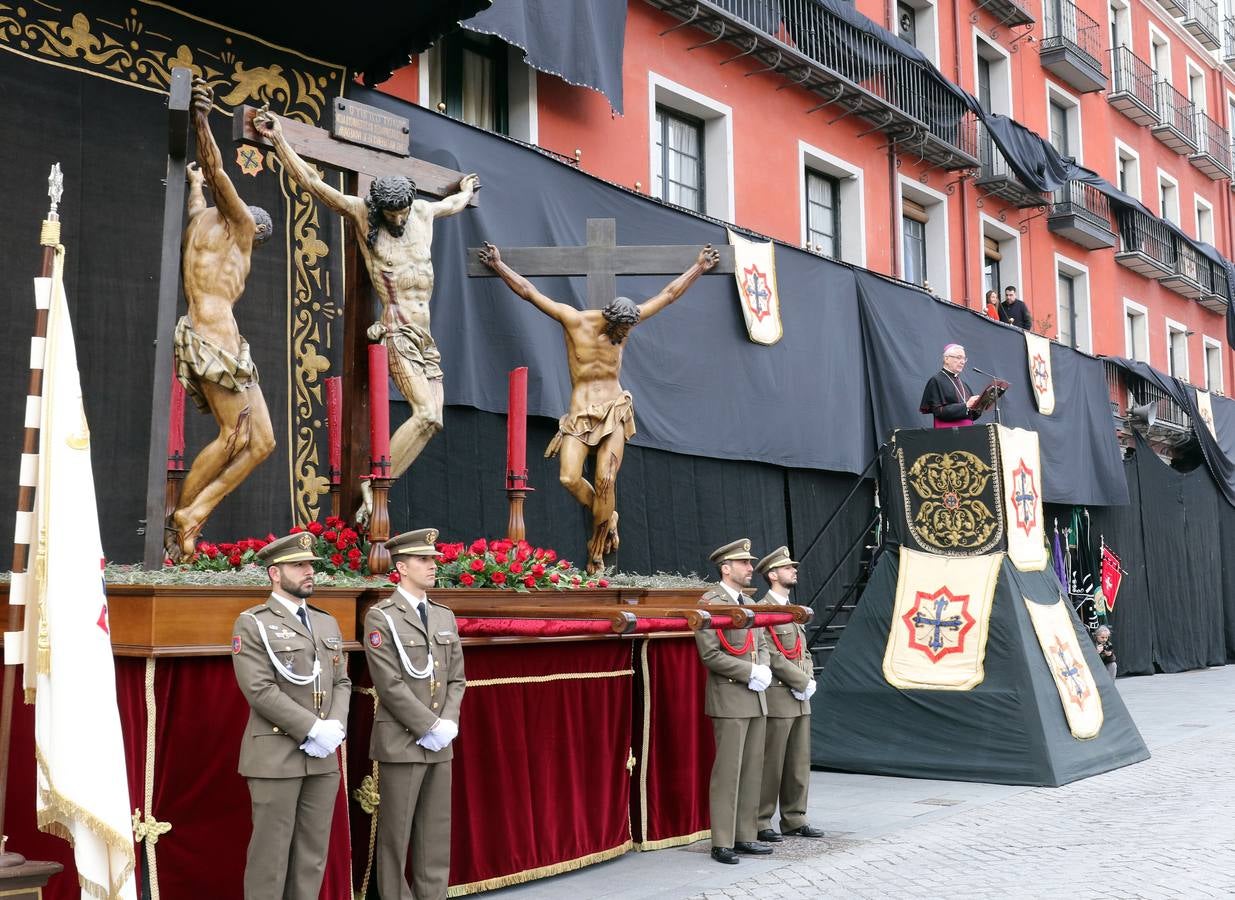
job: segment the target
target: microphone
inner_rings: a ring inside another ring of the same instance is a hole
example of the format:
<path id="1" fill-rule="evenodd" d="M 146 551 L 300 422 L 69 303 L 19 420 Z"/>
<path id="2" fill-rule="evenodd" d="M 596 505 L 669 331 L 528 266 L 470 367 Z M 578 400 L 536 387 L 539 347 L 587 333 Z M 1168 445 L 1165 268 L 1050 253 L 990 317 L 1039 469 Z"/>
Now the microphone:
<path id="1" fill-rule="evenodd" d="M 998 378 L 998 377 L 975 366 L 969 367 L 976 373 L 985 375 L 992 378 Z"/>

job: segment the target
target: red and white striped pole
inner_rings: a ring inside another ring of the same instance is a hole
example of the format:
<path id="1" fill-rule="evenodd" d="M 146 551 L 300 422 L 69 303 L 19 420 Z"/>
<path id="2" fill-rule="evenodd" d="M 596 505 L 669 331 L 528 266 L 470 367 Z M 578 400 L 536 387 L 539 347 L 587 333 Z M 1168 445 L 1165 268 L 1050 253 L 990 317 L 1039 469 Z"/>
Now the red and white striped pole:
<path id="1" fill-rule="evenodd" d="M 51 278 L 60 237 L 60 223 L 57 209 L 62 193 L 63 177 L 58 163 L 52 167 L 49 182 L 50 210 L 41 228 L 40 241 L 43 248 L 42 267 L 36 287 L 36 312 L 34 334 L 31 340 L 29 384 L 26 404 L 14 538 L 12 574 L 6 620 L 4 624 L 4 665 L 3 696 L 0 700 L 0 868 L 21 865 L 25 860 L 20 854 L 5 852 L 3 846 L 5 807 L 7 792 L 13 698 L 18 665 L 27 662 L 24 632 L 29 573 L 30 546 L 34 535 L 34 505 L 37 482 L 43 371 L 51 290 L 47 282 Z"/>

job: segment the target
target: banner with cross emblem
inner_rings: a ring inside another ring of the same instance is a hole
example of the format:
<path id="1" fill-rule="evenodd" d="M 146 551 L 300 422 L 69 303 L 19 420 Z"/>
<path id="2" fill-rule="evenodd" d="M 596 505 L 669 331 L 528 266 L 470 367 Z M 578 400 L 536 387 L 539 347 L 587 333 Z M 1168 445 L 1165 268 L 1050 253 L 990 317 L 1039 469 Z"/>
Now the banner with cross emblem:
<path id="1" fill-rule="evenodd" d="M 1055 396 L 1052 365 L 1051 364 L 1051 343 L 1045 337 L 1026 331 L 1025 337 L 1028 361 L 1030 383 L 1038 412 L 1043 415 L 1052 415 L 1055 404 Z"/>
<path id="2" fill-rule="evenodd" d="M 1071 609 L 1061 596 L 1056 602 L 1046 605 L 1023 598 L 1036 635 L 1060 697 L 1071 735 L 1080 740 L 1092 739 L 1098 735 L 1103 723 L 1103 707 L 1092 673 L 1083 655 L 1077 638 Z"/>
<path id="3" fill-rule="evenodd" d="M 1212 401 L 1210 391 L 1195 388 L 1196 402 L 1198 410 L 1199 416 L 1215 439 L 1217 439 L 1216 429 L 1212 407 Z"/>
<path id="4" fill-rule="evenodd" d="M 777 343 L 783 335 L 780 305 L 776 284 L 774 245 L 772 241 L 754 243 L 727 229 L 729 242 L 734 249 L 734 271 L 743 315 L 750 340 L 756 343 L 770 345 Z"/>
<path id="5" fill-rule="evenodd" d="M 984 663 L 991 609 L 1004 553 L 958 558 L 918 552 L 901 546 L 895 605 L 882 667 L 886 682 L 900 689 L 969 690 L 984 681 Z"/>
<path id="6" fill-rule="evenodd" d="M 1006 514 L 1006 528 L 1009 558 L 1020 571 L 1042 571 L 1048 564 L 1050 559 L 1045 535 L 1041 479 L 1039 437 L 1037 432 L 1024 429 L 1010 429 L 999 425 L 997 429 L 999 445 Z"/>

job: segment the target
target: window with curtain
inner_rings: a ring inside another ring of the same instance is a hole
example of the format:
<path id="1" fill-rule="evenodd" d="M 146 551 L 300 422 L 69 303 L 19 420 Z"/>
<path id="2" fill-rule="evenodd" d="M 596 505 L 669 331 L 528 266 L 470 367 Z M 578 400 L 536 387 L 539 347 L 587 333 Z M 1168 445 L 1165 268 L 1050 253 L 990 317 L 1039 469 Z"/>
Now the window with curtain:
<path id="1" fill-rule="evenodd" d="M 496 37 L 476 34 L 460 29 L 443 38 L 430 54 L 430 101 L 445 103 L 447 114 L 477 127 L 503 134 L 509 132 L 509 94 L 507 82 L 507 45 Z"/>
<path id="2" fill-rule="evenodd" d="M 902 198 L 903 245 L 904 263 L 904 277 L 906 281 L 922 286 L 926 284 L 928 278 L 926 228 L 928 217 L 925 207 L 909 198 Z"/>
<path id="3" fill-rule="evenodd" d="M 810 169 L 806 169 L 806 194 L 807 242 L 810 247 L 832 258 L 840 259 L 841 254 L 839 220 L 840 214 L 840 190 L 838 178 Z"/>
<path id="4" fill-rule="evenodd" d="M 704 210 L 704 181 L 703 124 L 701 120 L 659 105 L 656 109 L 656 143 L 654 153 L 654 195 L 669 202 L 700 212 Z"/>

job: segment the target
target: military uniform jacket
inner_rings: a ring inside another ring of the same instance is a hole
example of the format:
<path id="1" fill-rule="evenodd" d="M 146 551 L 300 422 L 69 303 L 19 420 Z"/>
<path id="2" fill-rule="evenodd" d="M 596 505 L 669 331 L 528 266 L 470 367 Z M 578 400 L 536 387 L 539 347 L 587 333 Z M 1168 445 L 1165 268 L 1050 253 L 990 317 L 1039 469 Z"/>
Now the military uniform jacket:
<path id="1" fill-rule="evenodd" d="M 719 630 L 704 628 L 694 634 L 701 660 L 708 671 L 705 689 L 705 714 L 711 717 L 724 718 L 750 718 L 766 715 L 767 708 L 763 693 L 750 690 L 748 686 L 752 664 L 769 665 L 767 643 L 762 629 L 734 628 Z M 736 605 L 722 586 L 718 585 L 711 588 L 702 598 L 702 604 Z M 734 655 L 721 641 L 721 634 L 730 647 L 740 650 L 751 640 L 751 649 L 741 655 Z"/>
<path id="2" fill-rule="evenodd" d="M 767 627 L 767 643 L 773 680 L 766 692 L 767 711 L 768 717 L 785 718 L 811 714 L 810 703 L 798 700 L 792 694 L 790 689 L 804 692 L 808 683 L 813 677 L 813 658 L 806 644 L 806 631 L 804 626 L 795 622 Z M 789 654 L 795 654 L 795 648 L 801 648 L 801 655 L 795 660 L 788 659 L 777 645 L 777 641 Z M 765 595 L 761 602 L 770 604 L 779 603 L 769 593 Z"/>
<path id="3" fill-rule="evenodd" d="M 331 615 L 312 606 L 307 606 L 312 635 L 304 627 L 298 617 L 272 596 L 266 604 L 250 608 L 240 615 L 233 626 L 233 664 L 237 682 L 251 709 L 240 751 L 238 771 L 242 776 L 258 778 L 284 778 L 336 772 L 338 764 L 334 755 L 315 759 L 299 748 L 317 719 L 335 719 L 347 725 L 351 688 L 339 625 Z M 315 711 L 313 683 L 299 685 L 288 681 L 275 670 L 259 632 L 264 629 L 275 657 L 295 674 L 303 677 L 312 674 L 315 651 L 321 667 L 320 685 L 323 696 L 320 712 Z"/>
<path id="4" fill-rule="evenodd" d="M 366 657 L 371 678 L 379 700 L 371 735 L 370 758 L 380 762 L 405 763 L 417 762 L 428 763 L 449 761 L 453 756 L 453 744 L 438 752 L 430 752 L 415 742 L 428 732 L 439 717 L 459 724 L 460 707 L 466 685 L 460 640 L 454 615 L 449 608 L 427 600 L 428 633 L 416 609 L 398 590 L 391 597 L 376 604 L 367 611 L 364 622 Z M 432 678 L 414 678 L 406 672 L 394 641 L 400 642 L 411 666 L 421 670 L 426 666 L 431 646 L 434 665 Z M 394 622 L 395 632 L 393 638 L 386 615 Z"/>

